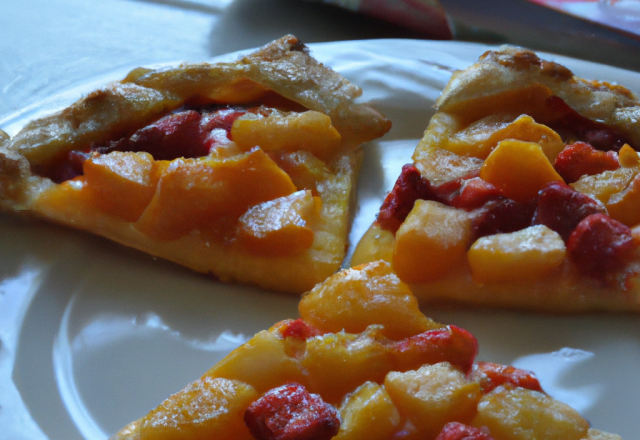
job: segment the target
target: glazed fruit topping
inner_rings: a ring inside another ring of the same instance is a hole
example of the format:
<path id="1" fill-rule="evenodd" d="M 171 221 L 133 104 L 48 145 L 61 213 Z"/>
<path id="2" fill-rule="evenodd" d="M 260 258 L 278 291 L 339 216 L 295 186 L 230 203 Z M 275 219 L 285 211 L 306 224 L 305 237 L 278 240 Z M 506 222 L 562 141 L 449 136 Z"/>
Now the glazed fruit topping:
<path id="1" fill-rule="evenodd" d="M 478 344 L 476 338 L 468 331 L 453 325 L 444 328 L 431 330 L 405 339 L 394 344 L 392 351 L 398 365 L 396 365 L 398 371 L 406 371 L 405 365 L 435 364 L 441 362 L 447 362 L 459 368 L 466 373 L 470 373 L 475 358 L 478 352 Z"/>
<path id="2" fill-rule="evenodd" d="M 592 214 L 600 213 L 604 213 L 605 209 L 603 205 L 592 198 L 575 190 L 562 182 L 552 182 L 539 192 L 537 208 L 533 220 L 534 225 L 542 224 L 557 232 L 563 239 L 566 242 L 574 229 L 584 218 Z"/>
<path id="3" fill-rule="evenodd" d="M 277 324 L 278 327 L 283 338 L 287 338 L 306 339 L 323 334 L 316 328 L 306 323 L 302 318 L 299 318 L 295 320 L 289 320 L 283 321 Z"/>
<path id="4" fill-rule="evenodd" d="M 457 422 L 451 422 L 446 424 L 435 440 L 494 440 L 488 432 L 487 428 L 478 428 Z"/>
<path id="5" fill-rule="evenodd" d="M 245 413 L 244 420 L 250 431 L 257 440 L 329 440 L 338 433 L 340 426 L 340 420 L 338 412 L 333 406 L 324 402 L 318 395 L 309 393 L 302 385 L 293 383 L 272 389 L 250 405 Z"/>
<path id="6" fill-rule="evenodd" d="M 403 166 L 402 171 L 394 186 L 385 199 L 378 215 L 377 222 L 382 228 L 395 233 L 411 211 L 416 200 L 426 200 L 437 201 L 456 208 L 471 210 L 483 206 L 486 202 L 500 197 L 500 191 L 493 185 L 477 177 L 477 172 L 473 172 L 463 177 L 446 182 L 439 185 L 432 185 L 430 181 L 422 177 L 418 169 L 409 163 Z"/>
<path id="7" fill-rule="evenodd" d="M 625 143 L 635 147 L 624 135 L 603 123 L 592 120 L 581 115 L 567 104 L 559 96 L 550 96 L 547 100 L 546 118 L 549 121 L 541 121 L 560 134 L 563 138 L 572 137 L 588 143 L 599 150 L 606 151 L 618 151 Z"/>
<path id="8" fill-rule="evenodd" d="M 515 387 L 519 387 L 541 392 L 543 391 L 538 380 L 533 372 L 516 368 L 512 366 L 503 365 L 489 362 L 478 362 L 474 367 L 472 377 L 478 380 L 485 394 L 499 386 L 507 384 Z"/>
<path id="9" fill-rule="evenodd" d="M 140 152 L 149 152 L 155 160 L 172 160 L 178 158 L 194 158 L 207 156 L 211 150 L 218 145 L 230 142 L 230 130 L 233 123 L 236 119 L 248 111 L 244 109 L 223 107 L 198 111 L 194 110 L 185 110 L 170 114 L 147 126 L 137 131 L 129 137 L 99 145 L 93 145 L 86 151 L 73 150 L 69 152 L 59 165 L 48 174 L 55 182 L 59 183 L 83 174 L 83 163 L 94 151 L 103 154 L 115 151 Z"/>
<path id="10" fill-rule="evenodd" d="M 507 198 L 502 198 L 488 202 L 479 210 L 479 214 L 473 220 L 473 230 L 476 237 L 481 237 L 501 233 L 514 232 L 525 228 L 531 225 L 531 220 L 535 209 L 535 205 L 529 204 L 522 204 Z"/>
<path id="11" fill-rule="evenodd" d="M 419 199 L 430 200 L 435 200 L 435 195 L 432 190 L 432 186 L 428 180 L 423 178 L 417 168 L 409 163 L 403 166 L 402 171 L 393 188 L 384 201 L 378 215 L 377 221 L 382 228 L 395 233 L 412 209 L 415 201 Z"/>
<path id="12" fill-rule="evenodd" d="M 617 221 L 604 214 L 598 213 L 587 216 L 582 220 L 571 234 L 567 243 L 567 251 L 582 272 L 589 275 L 603 276 L 606 272 L 618 270 L 623 268 L 635 246 L 631 229 Z"/>
<path id="13" fill-rule="evenodd" d="M 463 181 L 459 190 L 451 199 L 450 206 L 462 209 L 469 210 L 475 209 L 481 207 L 491 200 L 500 198 L 501 194 L 498 188 L 490 183 L 478 177 L 474 177 Z"/>
<path id="14" fill-rule="evenodd" d="M 203 142 L 204 135 L 200 125 L 202 117 L 199 113 L 193 110 L 189 110 L 165 116 L 153 124 L 139 130 L 131 136 L 109 144 L 108 151 L 144 151 L 150 153 L 155 160 L 170 160 L 180 157 L 190 158 L 203 156 L 209 153 Z"/>
<path id="15" fill-rule="evenodd" d="M 593 175 L 601 173 L 608 170 L 614 170 L 619 168 L 618 154 L 612 150 L 606 152 L 597 150 L 590 145 L 584 142 L 578 142 L 566 146 L 558 155 L 554 163 L 554 168 L 562 177 L 566 183 L 572 183 L 577 181 L 582 175 Z"/>
<path id="16" fill-rule="evenodd" d="M 84 161 L 89 158 L 91 154 L 90 152 L 86 152 L 74 150 L 67 153 L 66 160 L 55 169 L 50 177 L 53 181 L 57 183 L 72 179 L 77 176 L 82 174 Z"/>
<path id="17" fill-rule="evenodd" d="M 144 151 L 150 153 L 157 160 L 172 160 L 178 158 L 193 158 L 206 156 L 216 144 L 229 141 L 229 132 L 234 120 L 247 112 L 245 110 L 230 108 L 224 108 L 211 111 L 200 112 L 193 110 L 187 110 L 165 116 L 156 122 L 139 130 L 130 137 L 113 142 L 107 147 L 107 151 Z"/>

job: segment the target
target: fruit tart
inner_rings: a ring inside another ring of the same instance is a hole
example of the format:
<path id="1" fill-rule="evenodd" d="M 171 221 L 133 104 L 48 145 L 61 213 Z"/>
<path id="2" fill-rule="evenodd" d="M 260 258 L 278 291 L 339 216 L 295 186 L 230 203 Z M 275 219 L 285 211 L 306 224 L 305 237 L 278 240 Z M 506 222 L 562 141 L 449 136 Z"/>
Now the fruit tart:
<path id="1" fill-rule="evenodd" d="M 352 260 L 352 265 L 383 259 L 391 263 L 398 276 L 409 285 L 418 299 L 424 303 L 495 307 L 547 312 L 640 311 L 640 159 L 640 104 L 636 95 L 621 85 L 578 78 L 564 66 L 540 59 L 534 52 L 512 47 L 484 53 L 476 64 L 454 73 L 435 105 L 437 109 L 412 157 L 413 162 L 404 166 L 395 185 L 384 201 L 377 217 L 358 245 Z"/>
<path id="2" fill-rule="evenodd" d="M 456 326 L 438 324 L 423 315 L 408 286 L 397 277 L 387 262 L 379 261 L 339 272 L 309 291 L 299 302 L 300 318 L 282 321 L 256 335 L 182 390 L 168 398 L 145 416 L 131 423 L 113 436 L 111 440 L 192 440 L 196 439 L 239 440 L 361 440 L 620 440 L 619 436 L 596 430 L 575 410 L 545 393 L 533 372 L 489 362 L 477 362 L 478 343 L 469 332 Z"/>
<path id="3" fill-rule="evenodd" d="M 58 113 L 30 122 L 12 138 L 0 131 L 0 206 L 4 211 L 33 216 L 84 230 L 227 281 L 236 281 L 287 292 L 302 293 L 338 270 L 344 257 L 349 223 L 349 210 L 362 155 L 360 144 L 384 135 L 391 123 L 370 107 L 356 102 L 362 90 L 311 57 L 306 46 L 293 36 L 286 36 L 234 62 L 211 64 L 184 64 L 173 68 L 132 70 L 125 78 L 98 89 Z"/>

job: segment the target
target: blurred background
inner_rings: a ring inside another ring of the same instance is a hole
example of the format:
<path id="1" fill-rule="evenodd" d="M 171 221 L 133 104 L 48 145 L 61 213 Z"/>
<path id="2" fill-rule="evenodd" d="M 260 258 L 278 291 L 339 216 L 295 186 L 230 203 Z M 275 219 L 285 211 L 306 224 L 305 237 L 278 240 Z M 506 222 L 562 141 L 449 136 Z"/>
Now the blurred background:
<path id="1" fill-rule="evenodd" d="M 640 2 L 636 0 L 485 0 L 340 0 L 23 0 L 4 3 L 0 21 L 0 126 L 7 116 L 75 84 L 130 67 L 176 61 L 202 61 L 223 53 L 259 46 L 286 33 L 292 33 L 306 42 L 383 38 L 450 39 L 495 44 L 509 43 L 640 71 Z"/>

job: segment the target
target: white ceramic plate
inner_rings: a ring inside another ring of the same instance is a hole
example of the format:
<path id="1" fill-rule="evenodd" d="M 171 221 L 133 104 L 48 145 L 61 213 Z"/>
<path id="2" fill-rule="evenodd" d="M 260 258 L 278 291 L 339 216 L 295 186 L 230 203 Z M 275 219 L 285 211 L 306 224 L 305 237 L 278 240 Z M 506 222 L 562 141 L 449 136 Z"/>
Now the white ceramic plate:
<path id="1" fill-rule="evenodd" d="M 0 217 L 0 439 L 103 439 L 157 405 L 164 398 L 196 378 L 247 337 L 281 319 L 297 317 L 297 298 L 246 287 L 225 285 L 191 271 L 83 233 L 45 224 Z M 598 315 L 564 317 L 487 311 L 478 312 L 433 310 L 426 312 L 438 321 L 460 325 L 476 335 L 480 343 L 480 359 L 511 364 L 536 371 L 546 391 L 575 407 L 597 427 L 632 440 L 640 430 L 638 411 L 640 407 L 640 316 Z M 409 158 L 433 111 L 431 107 L 453 71 L 467 66 L 489 47 L 474 44 L 401 40 L 380 40 L 311 45 L 314 55 L 365 89 L 363 100 L 371 102 L 394 122 L 394 128 L 380 141 L 369 144 L 358 189 L 359 203 L 351 238 L 354 244 L 370 224 L 384 196 Z M 83 85 L 0 121 L 0 127 L 13 134 L 28 119 L 68 104 L 109 77 L 88 79 Z M 561 57 L 547 56 L 568 66 L 580 76 L 618 82 L 640 94 L 640 74 Z"/>

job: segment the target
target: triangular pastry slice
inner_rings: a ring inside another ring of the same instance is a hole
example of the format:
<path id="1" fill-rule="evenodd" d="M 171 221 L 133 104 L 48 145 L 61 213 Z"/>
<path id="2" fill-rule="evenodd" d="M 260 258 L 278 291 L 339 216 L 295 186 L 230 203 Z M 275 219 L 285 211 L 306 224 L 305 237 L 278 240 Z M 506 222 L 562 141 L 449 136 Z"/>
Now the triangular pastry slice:
<path id="1" fill-rule="evenodd" d="M 268 330 L 260 332 L 213 367 L 201 377 L 113 436 L 111 440 L 192 440 L 197 439 L 236 440 L 397 440 L 620 440 L 619 436 L 595 430 L 576 410 L 544 393 L 533 372 L 489 362 L 476 362 L 477 340 L 467 331 L 459 327 L 441 325 L 425 317 L 419 310 L 417 301 L 408 288 L 392 271 L 388 263 L 380 261 L 339 272 L 314 288 L 299 303 L 300 319 L 280 321 Z"/>
<path id="2" fill-rule="evenodd" d="M 300 294 L 339 269 L 346 250 L 350 205 L 362 155 L 360 144 L 384 135 L 391 123 L 372 108 L 355 102 L 362 90 L 311 57 L 307 48 L 293 36 L 284 37 L 235 62 L 211 64 L 188 64 L 157 70 L 135 69 L 122 80 L 103 86 L 58 113 L 31 122 L 12 138 L 0 136 L 0 208 L 16 213 L 31 215 L 88 231 L 201 272 L 211 273 L 225 281 L 236 281 Z"/>
<path id="3" fill-rule="evenodd" d="M 376 220 L 355 249 L 352 265 L 382 259 L 391 262 L 397 274 L 423 303 L 454 303 L 468 306 L 495 307 L 552 312 L 578 312 L 594 310 L 640 311 L 640 159 L 637 152 L 640 147 L 640 105 L 636 96 L 624 86 L 581 79 L 559 64 L 543 60 L 531 51 L 508 47 L 484 53 L 476 64 L 454 74 L 436 104 L 436 111 L 414 153 L 412 163 L 405 165 L 392 191 L 387 195 Z"/>

